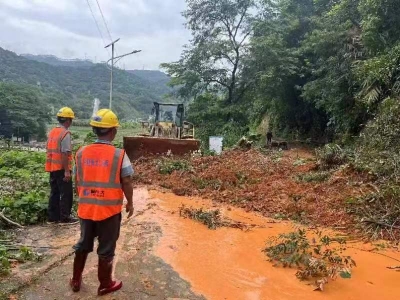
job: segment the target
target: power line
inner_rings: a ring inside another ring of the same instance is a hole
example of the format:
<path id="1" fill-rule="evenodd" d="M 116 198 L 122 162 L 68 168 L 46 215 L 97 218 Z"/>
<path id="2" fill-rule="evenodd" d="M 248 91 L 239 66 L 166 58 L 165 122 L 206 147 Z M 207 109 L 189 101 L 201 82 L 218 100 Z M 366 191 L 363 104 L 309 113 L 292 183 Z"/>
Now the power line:
<path id="1" fill-rule="evenodd" d="M 97 5 L 99 10 L 104 24 L 109 37 L 111 42 L 113 41 L 113 39 L 108 26 L 102 10 L 100 5 L 99 0 L 96 0 Z M 116 49 L 115 50 L 116 56 L 118 56 L 118 53 Z"/>
<path id="2" fill-rule="evenodd" d="M 109 36 L 109 37 L 112 42 L 112 37 L 106 21 L 100 5 L 98 0 L 96 0 L 97 4 L 98 7 L 104 23 L 105 25 L 105 27 Z"/>
<path id="3" fill-rule="evenodd" d="M 103 43 L 105 47 L 106 43 L 100 28 L 96 18 L 89 2 L 89 0 L 86 0 L 87 3 L 91 13 L 94 20 L 99 33 L 103 42 Z M 108 48 L 107 51 L 108 52 L 109 52 Z"/>

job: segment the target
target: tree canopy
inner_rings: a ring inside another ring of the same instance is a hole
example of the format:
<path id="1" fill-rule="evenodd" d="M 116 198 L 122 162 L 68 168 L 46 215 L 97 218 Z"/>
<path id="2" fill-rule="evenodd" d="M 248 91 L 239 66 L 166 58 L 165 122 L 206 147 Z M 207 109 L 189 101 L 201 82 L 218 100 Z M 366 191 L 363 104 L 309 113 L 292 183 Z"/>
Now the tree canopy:
<path id="1" fill-rule="evenodd" d="M 50 120 L 50 109 L 46 102 L 45 95 L 36 87 L 27 85 L 23 85 L 0 83 L 0 135 L 9 138 L 13 135 L 20 137 L 24 137 L 27 141 L 30 137 L 35 136 L 42 140 L 46 138 L 46 128 L 47 124 Z"/>
<path id="2" fill-rule="evenodd" d="M 211 123 L 220 125 L 207 127 L 207 134 L 220 133 L 222 127 L 232 124 L 239 135 L 245 133 L 249 127 L 253 130 L 264 120 L 268 120 L 268 124 L 278 135 L 296 138 L 331 139 L 347 139 L 357 135 L 363 130 L 368 121 L 372 120 L 381 112 L 380 106 L 386 98 L 398 99 L 400 91 L 399 73 L 400 53 L 400 7 L 396 0 L 234 0 L 187 0 L 188 9 L 183 14 L 187 20 L 186 26 L 192 33 L 192 39 L 183 52 L 179 61 L 162 65 L 172 77 L 171 84 L 178 86 L 180 96 L 190 103 L 189 117 L 198 122 L 198 127 L 206 127 Z"/>

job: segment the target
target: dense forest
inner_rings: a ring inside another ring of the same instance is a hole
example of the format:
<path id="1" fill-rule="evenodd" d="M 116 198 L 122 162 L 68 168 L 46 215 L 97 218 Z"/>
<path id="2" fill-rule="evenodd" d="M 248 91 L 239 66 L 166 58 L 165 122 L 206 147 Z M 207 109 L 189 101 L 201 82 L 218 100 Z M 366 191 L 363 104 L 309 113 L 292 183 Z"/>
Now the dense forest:
<path id="1" fill-rule="evenodd" d="M 30 85 L 32 89 L 40 90 L 46 103 L 56 108 L 66 105 L 70 106 L 76 111 L 79 118 L 85 119 L 89 118 L 92 112 L 94 98 L 99 98 L 103 107 L 108 106 L 110 78 L 110 72 L 104 64 L 94 64 L 88 61 L 62 61 L 53 56 L 37 56 L 29 55 L 19 56 L 14 53 L 0 48 L 0 80 L 6 83 Z M 171 88 L 166 85 L 168 78 L 164 73 L 156 71 L 142 71 L 126 72 L 122 70 L 116 69 L 114 75 L 114 108 L 121 119 L 130 119 L 142 116 L 147 116 L 151 110 L 153 101 L 163 101 L 163 95 L 170 92 Z"/>
<path id="2" fill-rule="evenodd" d="M 185 48 L 179 61 L 162 65 L 172 77 L 171 85 L 179 86 L 178 95 L 189 104 L 189 120 L 197 124 L 197 135 L 206 143 L 208 135 L 224 135 L 226 147 L 235 144 L 241 136 L 254 132 L 265 133 L 269 128 L 276 136 L 290 140 L 315 141 L 330 143 L 317 150 L 318 168 L 322 170 L 334 168 L 359 172 L 366 178 L 373 179 L 373 192 L 367 196 L 348 200 L 348 210 L 360 217 L 361 223 L 366 224 L 371 235 L 378 235 L 398 222 L 400 214 L 399 198 L 400 194 L 400 102 L 400 6 L 398 0 L 187 0 L 187 10 L 183 13 L 187 21 L 186 25 L 192 32 L 191 42 Z"/>
<path id="3" fill-rule="evenodd" d="M 0 137 L 10 138 L 13 134 L 18 137 L 23 137 L 26 141 L 33 135 L 41 140 L 45 140 L 47 133 L 47 124 L 51 121 L 50 109 L 48 104 L 52 99 L 50 98 L 38 88 L 33 86 L 17 84 L 5 83 L 0 83 Z"/>
<path id="4" fill-rule="evenodd" d="M 399 71 L 400 51 L 400 8 L 397 0 L 200 0 L 187 0 L 188 8 L 183 14 L 187 20 L 186 24 L 194 36 L 185 49 L 179 61 L 162 65 L 173 78 L 171 84 L 180 86 L 179 95 L 190 103 L 189 118 L 199 126 L 199 135 L 222 134 L 228 138 L 228 143 L 232 143 L 239 136 L 255 130 L 261 123 L 266 124 L 279 136 L 296 139 L 311 139 L 323 141 L 341 140 L 345 142 L 354 138 L 391 103 L 396 104 L 400 89 Z"/>

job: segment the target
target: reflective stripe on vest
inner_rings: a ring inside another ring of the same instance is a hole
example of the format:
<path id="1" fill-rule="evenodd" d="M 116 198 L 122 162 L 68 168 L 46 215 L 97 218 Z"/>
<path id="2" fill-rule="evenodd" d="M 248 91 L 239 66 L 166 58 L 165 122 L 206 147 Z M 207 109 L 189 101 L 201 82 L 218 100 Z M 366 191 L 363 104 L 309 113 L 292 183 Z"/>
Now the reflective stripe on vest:
<path id="1" fill-rule="evenodd" d="M 78 216 L 83 219 L 88 219 L 96 221 L 101 221 L 121 212 L 123 201 L 123 193 L 121 183 L 121 169 L 123 158 L 125 154 L 124 150 L 118 149 L 111 145 L 105 144 L 93 144 L 79 149 L 76 155 L 76 184 L 78 191 L 79 201 L 78 212 Z"/>
<path id="2" fill-rule="evenodd" d="M 123 199 L 113 200 L 108 200 L 90 199 L 80 199 L 79 202 L 81 204 L 92 204 L 102 206 L 110 206 L 119 205 L 123 205 Z"/>
<path id="3" fill-rule="evenodd" d="M 70 132 L 63 127 L 59 127 L 52 129 L 49 133 L 46 149 L 46 161 L 45 170 L 48 172 L 52 172 L 62 170 L 63 168 L 62 162 L 61 143 L 64 137 Z M 72 170 L 72 156 L 70 153 L 68 158 L 69 162 L 69 169 Z"/>

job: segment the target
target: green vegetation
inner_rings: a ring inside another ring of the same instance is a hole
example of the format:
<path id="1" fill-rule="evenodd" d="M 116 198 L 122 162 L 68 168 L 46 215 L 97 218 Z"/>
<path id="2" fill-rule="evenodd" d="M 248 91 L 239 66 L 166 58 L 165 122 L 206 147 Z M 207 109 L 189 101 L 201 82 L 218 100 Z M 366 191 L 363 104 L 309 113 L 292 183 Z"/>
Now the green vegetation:
<path id="1" fill-rule="evenodd" d="M 178 87 L 177 94 L 189 105 L 188 120 L 196 124 L 197 135 L 206 147 L 210 135 L 223 135 L 225 147 L 233 146 L 241 137 L 256 132 L 265 134 L 267 129 L 272 131 L 274 136 L 320 143 L 331 142 L 317 152 L 319 171 L 335 170 L 342 165 L 348 165 L 354 170 L 366 173 L 380 191 L 358 200 L 361 210 L 371 222 L 376 230 L 400 227 L 400 211 L 393 201 L 396 197 L 396 188 L 399 184 L 400 143 L 398 138 L 400 133 L 400 70 L 400 7 L 397 0 L 302 0 L 215 0 L 187 0 L 187 10 L 183 13 L 193 37 L 178 61 L 161 65 L 172 76 L 171 85 Z M 328 174 L 318 173 L 300 179 L 307 181 L 325 180 Z M 381 199 L 370 205 L 365 202 L 371 197 Z M 383 212 L 389 208 L 395 211 L 389 215 Z"/>
<path id="2" fill-rule="evenodd" d="M 14 151 L 4 151 L 0 152 L 0 210 L 10 219 L 23 225 L 36 224 L 45 221 L 47 214 L 48 192 L 49 192 L 48 179 L 48 175 L 44 170 L 44 166 L 46 158 L 44 153 L 28 152 L 12 150 Z M 0 220 L 0 227 L 6 226 Z"/>
<path id="3" fill-rule="evenodd" d="M 199 222 L 204 224 L 205 225 L 210 229 L 214 230 L 222 226 L 222 219 L 221 214 L 219 210 L 212 210 L 206 211 L 201 208 L 200 209 L 188 208 L 183 205 L 179 208 L 180 216 L 186 218 L 192 219 Z"/>
<path id="4" fill-rule="evenodd" d="M 400 213 L 400 205 L 399 201 L 400 193 L 400 189 L 397 184 L 388 183 L 383 185 L 380 189 L 376 191 L 349 202 L 348 207 L 349 212 L 355 215 L 360 223 L 365 234 L 373 239 L 384 239 L 397 240 L 397 238 L 393 231 L 399 230 L 398 220 Z"/>
<path id="5" fill-rule="evenodd" d="M 193 179 L 192 180 L 196 187 L 201 190 L 205 189 L 208 187 L 214 190 L 219 190 L 221 187 L 223 183 L 223 181 L 219 179 L 205 179 L 198 177 L 193 177 Z"/>
<path id="6" fill-rule="evenodd" d="M 13 134 L 20 137 L 24 137 L 25 141 L 34 136 L 43 141 L 46 137 L 46 125 L 50 120 L 49 109 L 46 103 L 48 101 L 47 97 L 40 89 L 31 86 L 3 83 L 0 82 L 0 135 L 10 139 Z"/>
<path id="7" fill-rule="evenodd" d="M 117 136 L 114 141 L 115 143 L 122 144 L 124 136 L 136 136 L 134 135 L 145 133 L 145 130 L 141 128 L 140 124 L 132 123 L 122 123 L 120 128 L 118 128 Z M 86 126 L 75 126 L 75 121 L 70 129 L 73 135 L 73 144 L 83 144 L 88 136 L 88 134 L 92 135 L 92 128 L 88 124 L 88 120 L 85 123 Z M 91 139 L 88 139 L 88 141 L 95 139 L 94 135 Z M 75 134 L 75 139 L 74 137 Z"/>
<path id="8" fill-rule="evenodd" d="M 355 267 L 356 263 L 351 257 L 342 255 L 345 248 L 346 241 L 339 238 L 332 238 L 323 234 L 318 231 L 312 241 L 308 239 L 306 231 L 300 229 L 297 231 L 281 235 L 268 241 L 268 246 L 264 250 L 269 259 L 277 265 L 285 267 L 295 267 L 298 269 L 296 276 L 302 280 L 313 278 L 320 278 L 318 279 L 329 278 L 334 279 L 339 275 L 343 278 L 351 278 L 351 268 Z M 323 283 L 319 282 L 319 289 L 323 290 Z M 338 248 L 334 247 L 333 244 L 337 244 Z"/>
<path id="9" fill-rule="evenodd" d="M 255 130 L 262 120 L 268 120 L 268 125 L 276 135 L 325 141 L 334 139 L 348 141 L 359 134 L 366 123 L 377 115 L 384 100 L 388 98 L 395 99 L 399 96 L 400 89 L 398 65 L 400 60 L 400 22 L 397 17 L 400 11 L 396 0 L 341 0 L 337 1 L 291 0 L 231 0 L 203 1 L 188 0 L 188 9 L 183 13 L 187 20 L 187 26 L 192 32 L 193 38 L 179 61 L 162 65 L 172 77 L 171 84 L 179 87 L 178 95 L 190 103 L 189 119 L 199 127 L 198 134 L 204 139 L 211 134 L 224 134 L 228 146 L 248 132 Z"/>
<path id="10" fill-rule="evenodd" d="M 9 151 L 0 151 L 0 212 L 9 219 L 22 225 L 27 225 L 36 224 L 45 221 L 47 214 L 48 192 L 48 174 L 44 173 L 45 153 L 27 152 L 11 150 Z M 10 235 L 1 233 L 11 225 L 0 218 L 0 276 L 8 275 L 13 264 L 39 260 L 41 256 L 34 252 L 30 248 L 14 243 Z"/>
<path id="11" fill-rule="evenodd" d="M 344 164 L 348 162 L 349 162 L 349 152 L 343 149 L 343 148 L 336 144 L 328 144 L 321 148 L 316 150 L 317 162 L 319 168 L 323 170 L 328 170 Z"/>
<path id="12" fill-rule="evenodd" d="M 109 96 L 109 84 L 110 72 L 104 64 L 90 64 L 82 66 L 59 64 L 54 63 L 54 59 L 35 61 L 33 57 L 26 58 L 0 48 L 0 81 L 31 85 L 42 92 L 48 106 L 53 106 L 56 110 L 63 106 L 70 106 L 80 119 L 89 119 L 92 113 L 94 98 L 100 98 L 102 107 L 107 107 Z M 163 102 L 163 95 L 172 90 L 164 84 L 168 77 L 163 73 L 155 71 L 138 76 L 139 70 L 132 73 L 117 69 L 114 73 L 114 108 L 120 119 L 133 119 L 137 117 L 150 115 L 153 101 Z M 153 74 L 155 73 L 164 80 L 159 81 Z"/>
<path id="13" fill-rule="evenodd" d="M 187 160 L 176 160 L 167 158 L 161 159 L 163 160 L 158 161 L 157 166 L 160 174 L 171 174 L 175 171 L 188 171 L 192 168 Z"/>
<path id="14" fill-rule="evenodd" d="M 12 263 L 18 262 L 19 263 L 23 263 L 29 261 L 38 261 L 43 257 L 39 254 L 34 252 L 29 248 L 25 246 L 15 245 L 12 241 L 11 237 L 9 235 L 0 233 L 0 277 L 5 276 L 10 274 Z"/>
<path id="15" fill-rule="evenodd" d="M 321 172 L 317 172 L 307 173 L 301 174 L 296 177 L 297 180 L 301 182 L 322 182 L 327 180 L 330 178 L 331 174 L 330 172 L 322 171 Z"/>
<path id="16" fill-rule="evenodd" d="M 246 224 L 241 222 L 234 221 L 227 218 L 223 218 L 222 214 L 221 214 L 220 210 L 205 210 L 202 208 L 196 209 L 192 207 L 188 208 L 183 204 L 179 209 L 180 217 L 186 218 L 194 220 L 207 226 L 208 229 L 215 230 L 220 227 L 227 227 L 239 229 L 247 231 L 249 229 L 257 227 L 257 225 Z"/>

